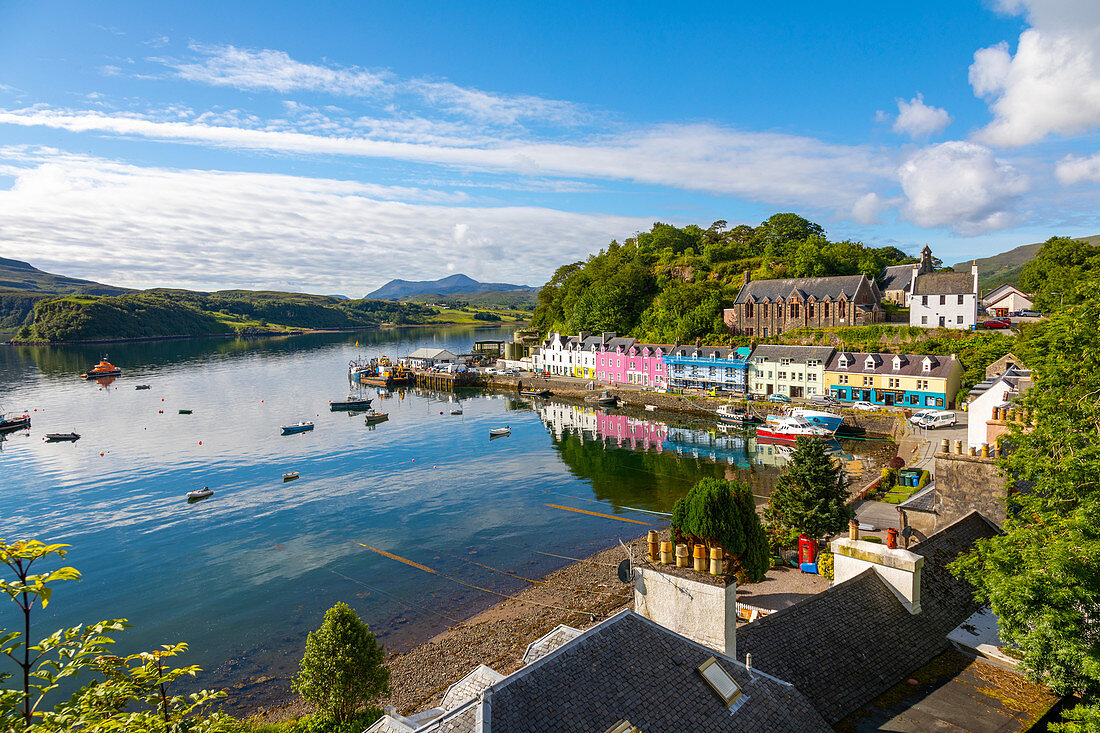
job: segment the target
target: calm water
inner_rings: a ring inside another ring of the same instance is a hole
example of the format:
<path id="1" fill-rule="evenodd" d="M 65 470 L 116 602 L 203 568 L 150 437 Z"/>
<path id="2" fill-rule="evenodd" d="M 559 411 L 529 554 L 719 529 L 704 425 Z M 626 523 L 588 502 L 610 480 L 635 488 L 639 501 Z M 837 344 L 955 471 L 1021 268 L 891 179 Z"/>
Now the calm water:
<path id="1" fill-rule="evenodd" d="M 462 416 L 451 416 L 456 396 L 406 389 L 385 400 L 365 389 L 391 420 L 369 428 L 361 416 L 328 412 L 327 402 L 347 395 L 347 364 L 352 357 L 403 354 L 428 344 L 463 353 L 475 340 L 507 337 L 507 328 L 442 328 L 314 335 L 256 341 L 195 340 L 110 346 L 110 358 L 125 375 L 107 386 L 82 381 L 75 375 L 96 362 L 103 347 L 0 347 L 0 410 L 32 410 L 33 427 L 0 442 L 0 538 L 32 537 L 74 545 L 66 561 L 84 572 L 82 582 L 61 584 L 47 615 L 37 617 L 38 637 L 64 624 L 123 616 L 134 623 L 116 649 L 125 653 L 181 640 L 191 645 L 184 662 L 203 666 L 202 686 L 242 686 L 268 676 L 284 678 L 259 693 L 268 697 L 283 690 L 300 657 L 305 635 L 336 600 L 352 604 L 391 650 L 407 648 L 499 599 L 441 576 L 508 594 L 522 582 L 471 563 L 476 562 L 529 577 L 556 569 L 567 561 L 549 555 L 582 557 L 647 527 L 546 507 L 550 502 L 658 524 L 661 518 L 640 510 L 667 511 L 694 482 L 707 475 L 748 479 L 763 502 L 784 456 L 704 421 L 665 422 L 647 413 L 604 412 L 495 394 L 462 395 Z M 358 543 L 384 549 L 441 571 L 432 575 L 373 553 Z M 315 432 L 283 437 L 279 425 L 313 419 Z M 84 436 L 78 443 L 45 444 L 43 433 L 73 431 Z M 216 490 L 214 497 L 188 506 L 183 494 L 206 485 Z M 15 624 L 14 608 L 0 603 L 0 627 Z M 508 424 L 512 436 L 489 441 L 488 429 Z M 287 471 L 299 471 L 300 480 L 283 483 Z M 845 449 L 866 452 L 865 444 L 845 445 Z"/>

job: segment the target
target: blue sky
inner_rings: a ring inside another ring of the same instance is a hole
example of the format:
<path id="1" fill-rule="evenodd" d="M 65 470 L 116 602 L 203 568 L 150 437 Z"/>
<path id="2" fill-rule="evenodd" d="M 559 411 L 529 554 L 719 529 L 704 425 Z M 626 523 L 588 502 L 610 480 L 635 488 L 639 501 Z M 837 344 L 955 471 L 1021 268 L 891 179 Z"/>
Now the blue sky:
<path id="1" fill-rule="evenodd" d="M 540 284 L 556 268 L 662 220 L 678 224 L 758 223 L 777 211 L 795 211 L 822 224 L 831 236 L 918 251 L 926 242 L 947 262 L 984 256 L 1057 234 L 1100 234 L 1100 4 L 1092 0 L 994 0 L 990 2 L 732 4 L 602 3 L 151 3 L 0 2 L 0 253 L 50 270 L 134 287 L 273 288 L 361 295 L 393 277 L 424 280 L 462 271 L 478 279 Z"/>

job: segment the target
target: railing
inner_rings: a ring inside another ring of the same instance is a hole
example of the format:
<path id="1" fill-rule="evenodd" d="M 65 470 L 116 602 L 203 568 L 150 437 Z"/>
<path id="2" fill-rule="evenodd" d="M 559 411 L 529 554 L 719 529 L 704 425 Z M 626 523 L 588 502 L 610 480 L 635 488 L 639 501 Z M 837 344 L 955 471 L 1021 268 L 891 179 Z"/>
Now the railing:
<path id="1" fill-rule="evenodd" d="M 661 357 L 665 364 L 701 364 L 736 368 L 740 369 L 744 369 L 748 368 L 749 362 L 745 359 L 738 359 L 703 357 L 671 356 Z"/>

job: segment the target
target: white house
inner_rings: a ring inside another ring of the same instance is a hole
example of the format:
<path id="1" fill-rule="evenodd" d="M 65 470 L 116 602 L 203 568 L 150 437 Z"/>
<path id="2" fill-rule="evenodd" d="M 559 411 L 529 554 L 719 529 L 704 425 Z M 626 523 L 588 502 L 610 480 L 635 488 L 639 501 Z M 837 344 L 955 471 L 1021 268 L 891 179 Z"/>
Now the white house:
<path id="1" fill-rule="evenodd" d="M 403 359 L 410 367 L 417 369 L 425 369 L 438 364 L 451 364 L 456 363 L 457 359 L 456 355 L 445 349 L 440 349 L 427 347 L 423 347 L 413 352 Z"/>
<path id="2" fill-rule="evenodd" d="M 1013 366 L 1000 376 L 992 379 L 987 379 L 970 390 L 971 399 L 967 406 L 968 417 L 967 442 L 969 447 L 979 448 L 983 444 L 990 443 L 989 430 L 987 424 L 992 418 L 994 408 L 1007 407 L 1031 385 L 1031 371 L 1024 368 Z"/>
<path id="3" fill-rule="evenodd" d="M 572 337 L 556 332 L 551 334 L 538 350 L 539 356 L 537 363 L 539 368 L 551 374 L 557 375 L 572 376 L 575 359 L 577 353 L 575 347 L 579 341 L 577 337 Z"/>
<path id="4" fill-rule="evenodd" d="M 1014 286 L 1009 284 L 1004 284 L 985 295 L 982 301 L 982 305 L 990 315 L 1001 317 L 1007 316 L 1011 313 L 1026 309 L 1033 309 L 1033 302 L 1031 297 Z"/>
<path id="5" fill-rule="evenodd" d="M 977 323 L 978 295 L 978 268 L 974 263 L 970 273 L 938 272 L 921 274 L 915 265 L 912 272 L 910 306 L 910 325 L 929 328 L 971 329 Z"/>

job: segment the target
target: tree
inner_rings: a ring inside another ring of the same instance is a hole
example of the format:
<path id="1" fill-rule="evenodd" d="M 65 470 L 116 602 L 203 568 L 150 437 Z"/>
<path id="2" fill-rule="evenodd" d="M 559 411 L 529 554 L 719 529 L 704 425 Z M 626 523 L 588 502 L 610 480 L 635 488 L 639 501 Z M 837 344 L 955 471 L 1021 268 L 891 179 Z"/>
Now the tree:
<path id="1" fill-rule="evenodd" d="M 839 466 L 826 451 L 824 442 L 801 436 L 797 442 L 791 458 L 770 497 L 764 515 L 767 522 L 778 527 L 785 527 L 816 539 L 843 530 L 854 515 L 853 511 L 846 503 L 848 494 L 845 477 Z"/>
<path id="2" fill-rule="evenodd" d="M 369 628 L 347 604 L 339 602 L 325 613 L 324 621 L 318 630 L 309 633 L 299 673 L 292 681 L 292 686 L 303 698 L 312 703 L 325 715 L 340 723 L 350 720 L 359 708 L 389 690 L 389 670 L 383 665 L 384 651 Z"/>
<path id="3" fill-rule="evenodd" d="M 696 544 L 702 543 L 710 547 L 721 547 L 734 564 L 734 571 L 741 582 L 760 582 L 764 577 L 770 564 L 767 542 L 763 527 L 756 512 L 751 488 L 745 483 L 713 478 L 706 478 L 698 482 L 685 496 L 678 499 L 674 506 L 671 524 L 677 540 L 690 538 Z"/>

